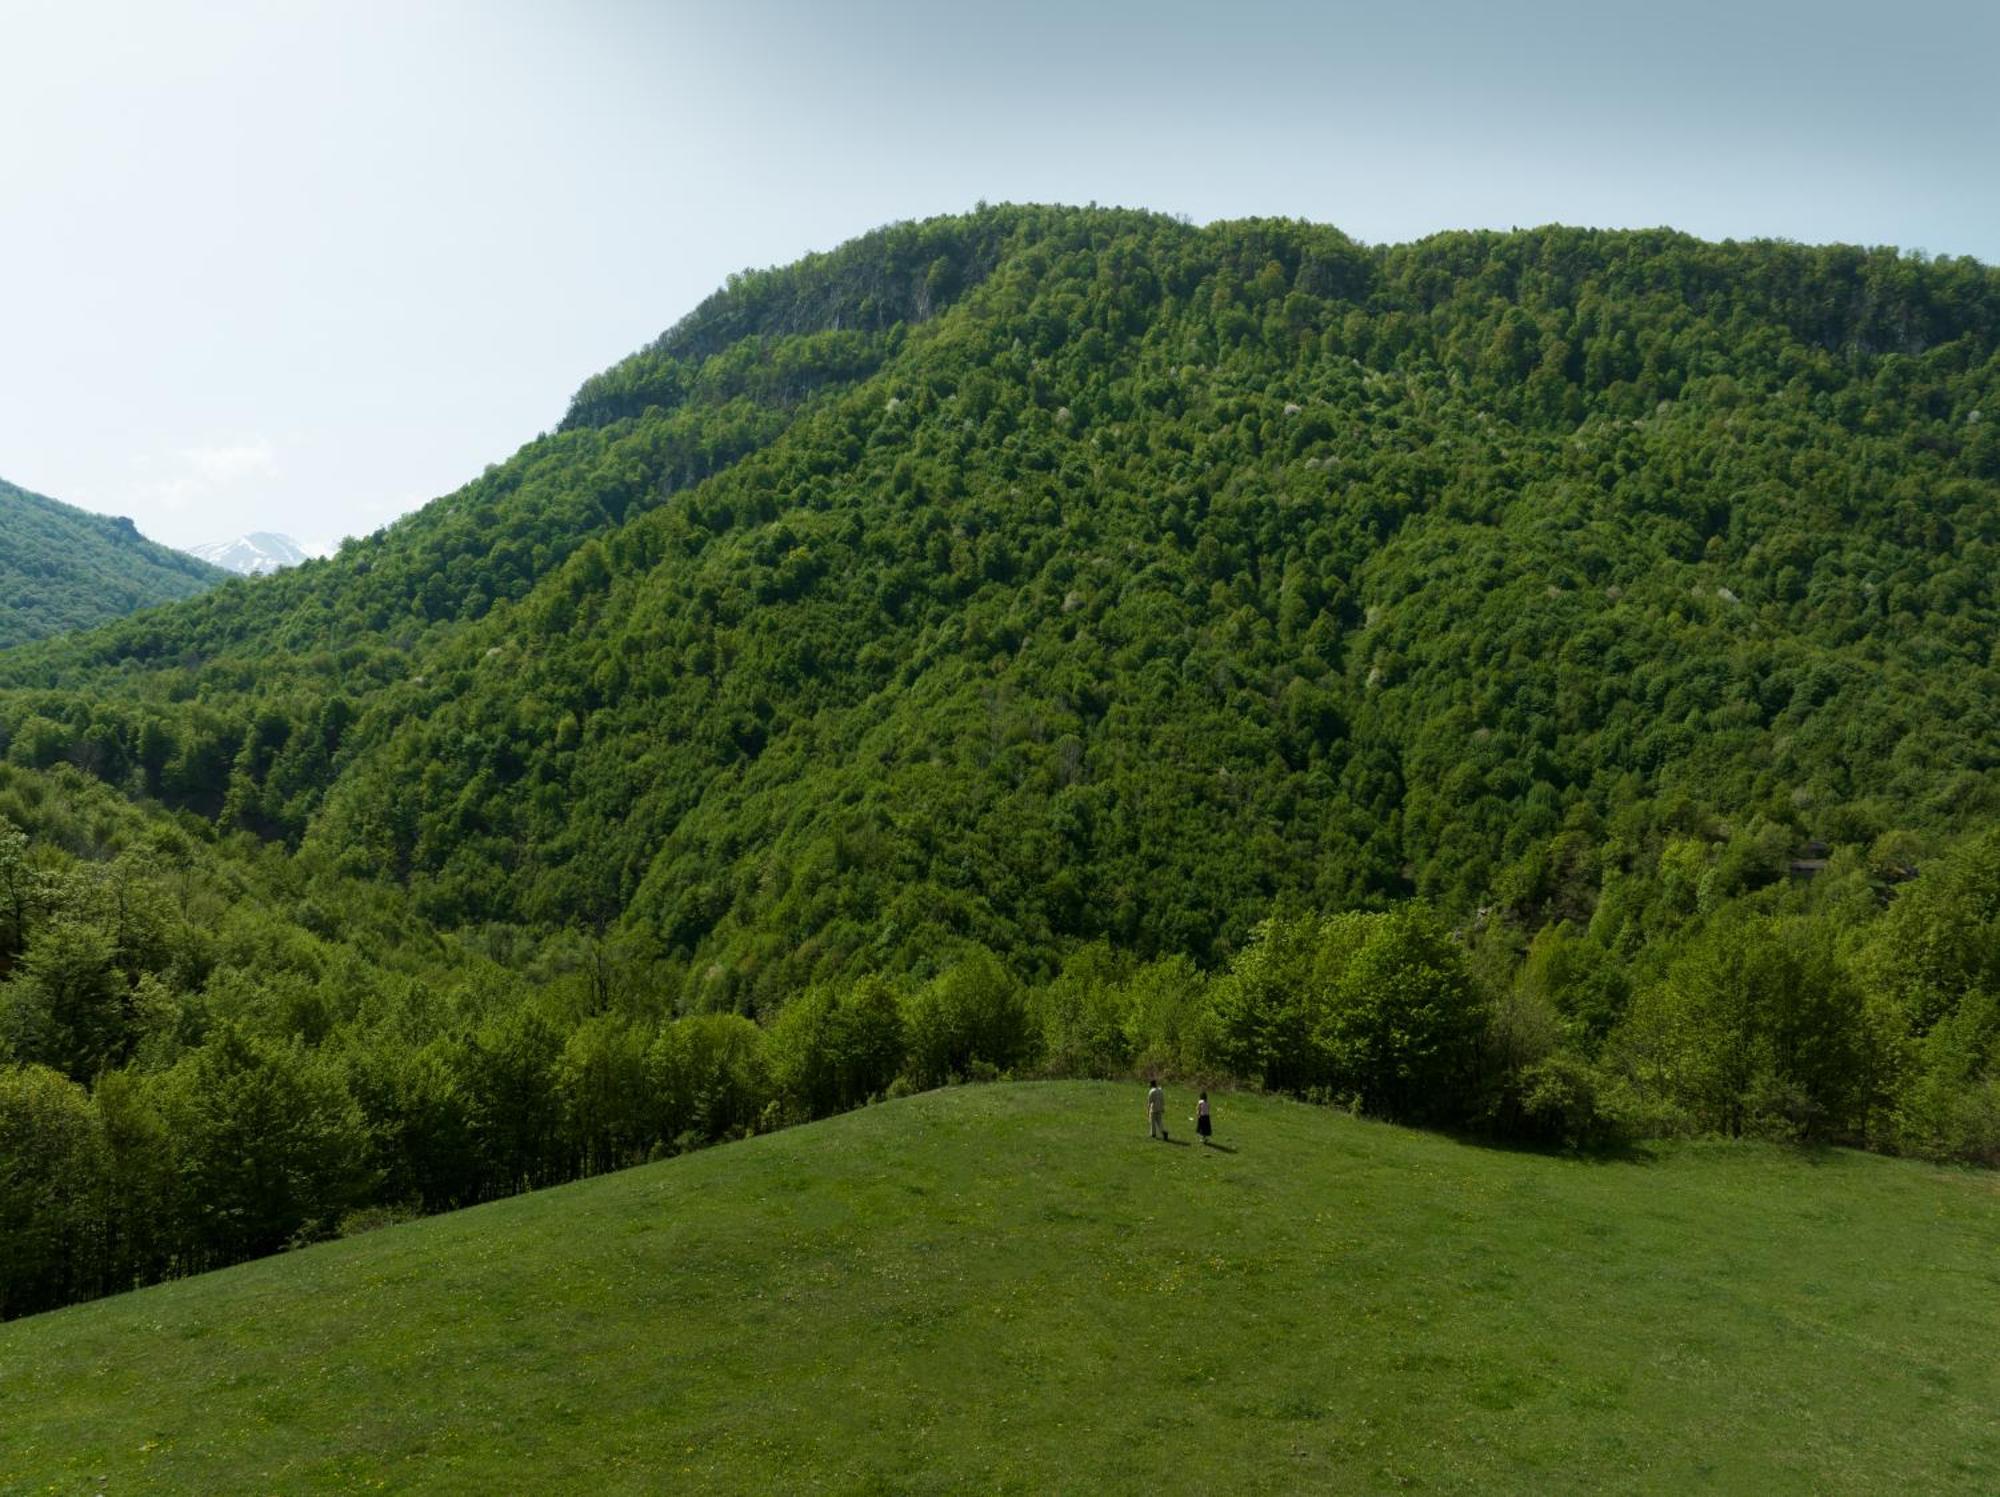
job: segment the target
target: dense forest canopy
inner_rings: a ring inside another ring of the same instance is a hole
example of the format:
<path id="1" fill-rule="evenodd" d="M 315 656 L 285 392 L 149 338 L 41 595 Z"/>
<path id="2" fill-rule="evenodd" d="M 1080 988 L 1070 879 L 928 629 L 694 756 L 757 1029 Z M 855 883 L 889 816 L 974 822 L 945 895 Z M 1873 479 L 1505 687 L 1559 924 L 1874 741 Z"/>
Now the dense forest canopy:
<path id="1" fill-rule="evenodd" d="M 1973 1159 L 2000 1156 L 1995 551 L 2000 521 L 2000 274 L 1969 259 L 1555 228 L 1371 247 L 1303 222 L 1188 223 L 1129 211 L 1004 207 L 888 229 L 789 268 L 744 274 L 635 357 L 584 383 L 562 424 L 454 494 L 321 562 L 0 658 L 0 816 L 22 832 L 0 942 L 15 1117 L 65 1116 L 111 1182 L 163 1152 L 162 1198 L 209 1200 L 194 1116 L 262 1067 L 323 1109 L 327 1134 L 261 1235 L 181 1233 L 35 1300 L 268 1248 L 365 1200 L 433 1208 L 915 1084 L 1012 1067 L 1113 1075 L 1141 1061 L 1233 1075 L 1386 1113 L 1580 1139 L 1606 1131 L 1772 1131 Z"/>
<path id="2" fill-rule="evenodd" d="M 157 603 L 190 597 L 223 579 L 228 574 L 195 558 L 143 539 L 129 519 L 96 515 L 40 496 L 0 480 L 0 648 L 95 625 Z"/>

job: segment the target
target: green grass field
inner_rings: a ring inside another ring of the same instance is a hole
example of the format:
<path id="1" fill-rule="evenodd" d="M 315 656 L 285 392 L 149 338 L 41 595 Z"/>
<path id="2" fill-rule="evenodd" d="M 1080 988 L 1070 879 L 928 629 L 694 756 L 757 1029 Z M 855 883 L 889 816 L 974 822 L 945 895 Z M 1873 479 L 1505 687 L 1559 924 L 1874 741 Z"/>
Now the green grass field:
<path id="1" fill-rule="evenodd" d="M 0 1327 L 0 1488 L 9 1491 L 854 1491 L 1994 1492 L 2000 1489 L 2000 1181 L 1860 1155 L 1713 1144 L 1600 1163 L 1491 1150 L 1265 1098 L 1218 1098 L 1218 1151 L 1180 1144 L 1188 1094 L 1173 1095 L 1174 1146 L 1147 1141 L 1139 1087 L 1049 1083 L 958 1089 Z"/>

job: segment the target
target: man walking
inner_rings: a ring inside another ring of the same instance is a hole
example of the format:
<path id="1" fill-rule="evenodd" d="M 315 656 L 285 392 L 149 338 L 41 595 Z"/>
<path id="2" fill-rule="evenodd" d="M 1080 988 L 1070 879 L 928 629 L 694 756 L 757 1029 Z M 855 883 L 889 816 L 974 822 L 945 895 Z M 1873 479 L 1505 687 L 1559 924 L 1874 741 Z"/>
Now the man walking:
<path id="1" fill-rule="evenodd" d="M 1168 1134 L 1164 1121 L 1164 1095 L 1157 1078 L 1151 1080 L 1148 1097 L 1149 1137 L 1167 1141 Z"/>

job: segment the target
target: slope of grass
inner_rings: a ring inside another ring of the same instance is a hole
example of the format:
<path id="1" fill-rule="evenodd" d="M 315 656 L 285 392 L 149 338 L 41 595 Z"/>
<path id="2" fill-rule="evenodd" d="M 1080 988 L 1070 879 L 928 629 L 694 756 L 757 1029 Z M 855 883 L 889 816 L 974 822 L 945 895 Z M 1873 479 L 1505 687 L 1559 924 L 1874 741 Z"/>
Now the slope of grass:
<path id="1" fill-rule="evenodd" d="M 1851 1154 L 1699 1145 L 1608 1164 L 1493 1151 L 1263 1098 L 1220 1098 L 1217 1150 L 1147 1141 L 1139 1088 L 1057 1084 L 960 1089 L 0 1327 L 0 1488 L 11 1491 L 656 1490 L 888 1492 L 1126 1490 L 1990 1492 L 2000 1488 L 2000 1196 L 1992 1179 Z"/>

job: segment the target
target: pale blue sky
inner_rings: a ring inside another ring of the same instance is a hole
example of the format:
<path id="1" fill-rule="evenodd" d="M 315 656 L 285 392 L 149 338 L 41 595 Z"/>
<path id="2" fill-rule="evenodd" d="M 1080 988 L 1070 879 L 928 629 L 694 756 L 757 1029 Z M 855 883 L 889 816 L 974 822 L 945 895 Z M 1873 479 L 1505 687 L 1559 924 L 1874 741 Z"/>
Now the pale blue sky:
<path id="1" fill-rule="evenodd" d="M 785 262 L 893 219 L 964 210 L 980 199 L 1121 203 L 1210 219 L 1257 214 L 1306 216 L 1375 242 L 1465 226 L 1669 224 L 1701 235 L 1888 243 L 2000 262 L 2000 3 L 1718 3 L 1144 4 L 645 4 L 624 0 L 265 4 L 0 0 L 0 476 L 92 510 L 130 514 L 148 534 L 177 545 L 268 527 L 327 544 L 448 491 L 556 421 L 580 380 L 646 342 L 739 268 Z"/>

